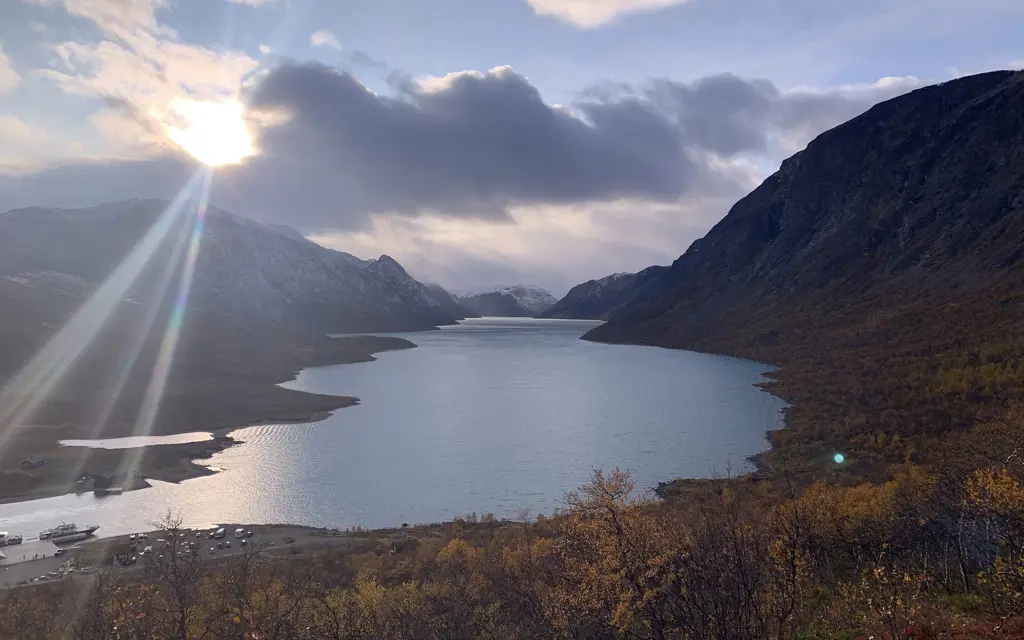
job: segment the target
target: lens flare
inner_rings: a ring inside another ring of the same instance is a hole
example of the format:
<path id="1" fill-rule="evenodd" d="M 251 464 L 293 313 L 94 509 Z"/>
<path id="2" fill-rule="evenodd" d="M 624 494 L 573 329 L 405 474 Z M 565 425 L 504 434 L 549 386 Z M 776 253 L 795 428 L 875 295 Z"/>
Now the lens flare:
<path id="1" fill-rule="evenodd" d="M 150 434 L 157 417 L 172 366 L 195 272 L 208 204 L 212 179 L 211 170 L 203 171 L 204 178 L 194 220 L 176 297 L 158 353 L 140 411 L 133 429 L 132 436 L 145 436 Z M 144 453 L 141 447 L 131 455 L 126 472 L 126 478 L 133 478 Z"/>
<path id="2" fill-rule="evenodd" d="M 72 317 L 28 363 L 0 391 L 0 451 L 14 430 L 30 418 L 72 368 L 109 320 L 118 305 L 146 267 L 182 212 L 189 196 L 203 175 L 198 171 L 185 185 L 174 200 L 113 272 Z"/>
<path id="3" fill-rule="evenodd" d="M 91 430 L 90 439 L 96 438 L 104 429 L 109 421 L 134 370 L 139 358 L 147 343 L 148 338 L 155 324 L 161 308 L 161 301 L 165 298 L 188 243 L 190 226 L 183 224 L 172 245 L 170 258 L 164 266 L 151 298 L 154 303 L 150 305 L 134 334 L 128 340 L 133 340 L 128 355 L 120 365 L 116 374 L 116 378 L 105 395 L 103 407 Z M 88 456 L 84 451 L 76 463 L 75 471 L 68 477 L 77 478 Z"/>
<path id="4" fill-rule="evenodd" d="M 833 455 L 833 459 L 836 464 L 840 464 L 844 463 L 845 459 L 845 458 L 844 454 L 838 452 Z"/>

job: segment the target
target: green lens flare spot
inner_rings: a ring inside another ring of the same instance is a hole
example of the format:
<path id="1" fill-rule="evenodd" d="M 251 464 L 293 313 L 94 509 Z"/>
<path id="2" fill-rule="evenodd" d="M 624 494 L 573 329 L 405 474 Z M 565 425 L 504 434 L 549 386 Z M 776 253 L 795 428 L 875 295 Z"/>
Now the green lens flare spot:
<path id="1" fill-rule="evenodd" d="M 833 455 L 833 459 L 836 464 L 842 464 L 845 460 L 845 456 L 841 453 L 836 453 Z"/>

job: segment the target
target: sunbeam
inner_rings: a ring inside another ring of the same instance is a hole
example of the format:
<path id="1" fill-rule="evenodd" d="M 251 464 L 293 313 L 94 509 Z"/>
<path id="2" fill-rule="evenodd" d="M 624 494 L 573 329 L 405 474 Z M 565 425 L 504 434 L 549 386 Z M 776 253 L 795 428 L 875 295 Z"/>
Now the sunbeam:
<path id="1" fill-rule="evenodd" d="M 93 425 L 88 438 L 97 438 L 107 425 L 118 403 L 152 331 L 162 307 L 161 301 L 165 298 L 182 257 L 189 242 L 189 225 L 183 224 L 181 230 L 173 241 L 169 259 L 164 265 L 152 297 L 154 303 L 149 306 L 137 329 L 136 333 L 128 339 L 132 341 L 128 355 L 117 369 L 116 378 L 105 395 L 103 407 Z M 73 479 L 78 477 L 87 455 L 84 451 L 70 477 Z"/>
<path id="2" fill-rule="evenodd" d="M 3 450 L 14 429 L 24 423 L 35 412 L 72 368 L 108 320 L 121 300 L 135 282 L 169 232 L 204 173 L 198 170 L 181 190 L 173 201 L 114 271 L 71 318 L 23 368 L 0 391 L 0 450 Z"/>
<path id="3" fill-rule="evenodd" d="M 203 172 L 203 180 L 184 264 L 174 305 L 170 313 L 165 331 L 141 408 L 132 432 L 133 436 L 148 436 L 157 417 L 173 362 L 193 280 L 203 233 L 206 212 L 209 200 L 212 178 L 212 171 L 206 168 Z M 134 476 L 145 450 L 141 448 L 132 454 L 125 472 L 125 477 L 130 478 Z"/>

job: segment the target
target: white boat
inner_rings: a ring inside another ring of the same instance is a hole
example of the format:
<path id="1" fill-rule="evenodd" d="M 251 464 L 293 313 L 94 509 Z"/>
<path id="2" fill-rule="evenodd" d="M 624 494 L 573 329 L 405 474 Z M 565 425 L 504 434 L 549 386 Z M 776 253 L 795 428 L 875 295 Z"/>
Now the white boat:
<path id="1" fill-rule="evenodd" d="M 94 525 L 82 528 L 73 523 L 65 523 L 56 527 L 42 531 L 39 535 L 39 540 L 50 540 L 57 543 L 83 539 L 94 533 L 100 526 Z"/>
<path id="2" fill-rule="evenodd" d="M 62 524 L 50 529 L 45 529 L 39 533 L 39 539 L 44 540 L 52 538 L 56 536 L 69 534 L 77 531 L 78 529 L 77 525 L 73 523 L 62 523 Z"/>

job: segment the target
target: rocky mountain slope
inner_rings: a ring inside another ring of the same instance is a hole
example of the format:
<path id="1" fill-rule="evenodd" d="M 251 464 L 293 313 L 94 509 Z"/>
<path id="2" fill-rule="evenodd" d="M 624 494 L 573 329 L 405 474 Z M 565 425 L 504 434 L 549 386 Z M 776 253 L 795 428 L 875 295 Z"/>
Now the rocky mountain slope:
<path id="1" fill-rule="evenodd" d="M 425 283 L 424 285 L 432 296 L 440 305 L 463 318 L 478 317 L 480 316 L 462 304 L 459 297 L 449 291 L 440 285 L 435 283 Z"/>
<path id="2" fill-rule="evenodd" d="M 586 339 L 649 344 L 735 354 L 782 365 L 776 390 L 797 402 L 788 414 L 797 431 L 815 429 L 816 436 L 803 440 L 805 450 L 813 439 L 832 441 L 828 446 L 867 447 L 879 434 L 938 433 L 965 425 L 1019 396 L 1021 332 L 1024 327 L 1024 71 L 985 73 L 924 88 L 876 106 L 860 116 L 819 136 L 731 209 L 727 216 L 665 271 L 638 278 L 635 287 L 661 293 L 640 297 L 612 313 L 609 322 L 587 334 Z"/>
<path id="3" fill-rule="evenodd" d="M 402 339 L 365 337 L 331 339 L 325 333 L 427 329 L 461 319 L 462 309 L 410 277 L 398 263 L 386 256 L 368 261 L 319 246 L 286 227 L 269 227 L 211 208 L 205 218 L 188 298 L 178 292 L 196 225 L 195 208 L 170 225 L 163 240 L 152 247 L 149 263 L 122 297 L 113 298 L 94 334 L 89 329 L 73 337 L 77 348 L 58 354 L 56 371 L 66 371 L 30 414 L 4 417 L 0 429 L 8 444 L 0 452 L 0 497 L 53 495 L 64 491 L 81 468 L 58 450 L 57 439 L 132 435 L 140 428 L 152 433 L 223 429 L 248 424 L 314 420 L 354 402 L 353 398 L 310 394 L 277 386 L 305 367 L 369 360 L 376 351 L 415 346 Z M 129 201 L 83 210 L 20 209 L 0 214 L 0 405 L 13 406 L 41 390 L 36 383 L 23 388 L 10 382 L 108 278 L 140 242 L 167 206 L 162 201 Z M 180 328 L 155 422 L 140 427 L 138 421 L 156 371 L 160 371 L 163 345 Z M 19 462 L 28 454 L 55 461 L 38 472 L 23 474 Z M 141 467 L 152 474 L 160 470 L 145 464 Z"/>
<path id="4" fill-rule="evenodd" d="M 605 320 L 617 309 L 644 297 L 658 295 L 654 289 L 662 283 L 660 276 L 668 272 L 668 267 L 652 266 L 638 273 L 621 273 L 586 282 L 574 287 L 541 317 L 552 318 Z"/>
<path id="5" fill-rule="evenodd" d="M 548 291 L 537 287 L 520 285 L 514 285 L 496 290 L 478 293 L 461 297 L 459 301 L 463 306 L 479 316 L 520 317 L 536 317 L 541 315 L 551 308 L 558 300 Z"/>
<path id="6" fill-rule="evenodd" d="M 293 327 L 327 332 L 398 331 L 426 329 L 462 319 L 461 310 L 435 295 L 387 255 L 371 262 L 317 245 L 287 227 L 270 227 L 211 208 L 206 217 L 196 270 L 189 301 L 190 306 Z M 162 200 L 117 202 L 86 210 L 19 209 L 0 215 L 0 276 L 52 272 L 68 274 L 95 286 L 119 263 L 167 206 Z"/>

